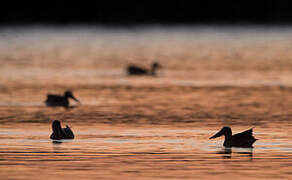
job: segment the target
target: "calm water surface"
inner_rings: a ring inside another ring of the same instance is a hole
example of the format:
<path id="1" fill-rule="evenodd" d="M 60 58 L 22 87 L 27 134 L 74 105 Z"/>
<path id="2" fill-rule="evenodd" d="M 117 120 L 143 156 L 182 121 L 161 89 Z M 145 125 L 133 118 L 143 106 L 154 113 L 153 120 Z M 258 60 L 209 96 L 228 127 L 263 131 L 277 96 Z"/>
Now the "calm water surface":
<path id="1" fill-rule="evenodd" d="M 145 126 L 133 127 L 84 124 L 72 127 L 76 135 L 76 140 L 66 140 L 54 143 L 49 140 L 50 131 L 49 124 L 24 124 L 0 129 L 1 144 L 0 155 L 1 177 L 6 179 L 61 179 L 65 178 L 76 179 L 90 178 L 109 179 L 119 179 L 120 177 L 134 179 L 186 179 L 207 178 L 218 179 L 225 178 L 230 179 L 237 178 L 242 179 L 251 178 L 277 178 L 281 179 L 291 177 L 292 147 L 291 134 L 274 131 L 273 133 L 267 133 L 274 128 L 257 128 L 255 136 L 261 139 L 255 144 L 255 148 L 222 148 L 222 139 L 215 141 L 207 140 L 217 129 L 203 126 L 178 128 L 173 127 Z"/>
<path id="2" fill-rule="evenodd" d="M 230 179 L 292 179 L 292 83 L 292 27 L 286 27 L 193 27 L 141 27 L 124 29 L 120 28 L 90 27 L 50 27 L 35 26 L 31 27 L 2 27 L 0 33 L 0 179 Z M 223 148 L 223 138 L 208 140 L 223 126 L 231 126 L 235 133 L 254 127 L 254 135 L 258 139 L 253 148 Z M 60 108 L 46 108 L 43 103 L 47 93 L 61 93 L 70 88 L 83 105 L 67 110 Z M 148 67 L 155 58 L 164 66 L 157 77 L 127 77 L 124 69 L 129 62 Z M 71 126 L 76 136 L 75 140 L 66 140 L 53 143 L 49 138 L 52 119 L 60 119 L 63 123 Z"/>

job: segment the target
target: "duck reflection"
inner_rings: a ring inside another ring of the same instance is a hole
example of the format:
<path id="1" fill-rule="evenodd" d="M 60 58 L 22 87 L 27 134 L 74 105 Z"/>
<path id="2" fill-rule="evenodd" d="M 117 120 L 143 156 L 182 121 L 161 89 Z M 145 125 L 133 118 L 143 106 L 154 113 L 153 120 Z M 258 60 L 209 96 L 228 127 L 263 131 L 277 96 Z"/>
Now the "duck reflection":
<path id="1" fill-rule="evenodd" d="M 226 159 L 230 159 L 232 156 L 232 148 L 224 148 L 226 147 L 223 148 L 215 153 L 217 154 L 221 154 L 222 156 L 222 158 Z"/>
<path id="2" fill-rule="evenodd" d="M 217 154 L 221 154 L 223 159 L 231 159 L 233 154 L 240 155 L 238 156 L 236 157 L 248 157 L 250 161 L 251 160 L 253 159 L 253 149 L 251 148 L 236 148 L 233 150 L 234 149 L 227 147 L 225 147 L 215 153 Z"/>
<path id="3" fill-rule="evenodd" d="M 60 140 L 52 140 L 52 143 L 55 144 L 59 144 L 64 143 Z"/>

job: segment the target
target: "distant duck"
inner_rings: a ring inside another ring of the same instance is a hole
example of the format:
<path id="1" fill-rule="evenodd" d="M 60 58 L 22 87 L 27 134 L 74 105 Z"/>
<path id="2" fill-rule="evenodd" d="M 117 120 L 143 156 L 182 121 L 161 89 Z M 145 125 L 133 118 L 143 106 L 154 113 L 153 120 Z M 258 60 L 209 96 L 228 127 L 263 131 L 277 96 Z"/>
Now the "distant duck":
<path id="1" fill-rule="evenodd" d="M 47 106 L 62 106 L 68 108 L 69 106 L 69 98 L 71 98 L 77 102 L 80 103 L 79 100 L 74 97 L 71 91 L 66 91 L 62 97 L 62 95 L 48 94 L 47 96 L 47 100 L 45 102 Z"/>
<path id="2" fill-rule="evenodd" d="M 150 75 L 155 76 L 156 74 L 156 70 L 160 68 L 162 68 L 162 66 L 157 62 L 153 62 L 155 63 L 152 63 L 151 69 L 147 69 L 133 65 L 130 65 L 127 67 L 127 71 L 128 75 Z"/>
<path id="3" fill-rule="evenodd" d="M 74 139 L 74 135 L 71 129 L 67 124 L 66 127 L 67 128 L 63 128 L 62 129 L 61 124 L 59 120 L 54 120 L 52 124 L 52 128 L 53 132 L 50 137 L 50 138 L 54 140 L 67 139 Z"/>
<path id="4" fill-rule="evenodd" d="M 252 144 L 258 139 L 255 139 L 252 132 L 254 130 L 250 129 L 249 130 L 233 135 L 232 136 L 232 131 L 230 127 L 223 127 L 220 131 L 211 137 L 209 138 L 212 139 L 219 137 L 223 135 L 225 136 L 225 140 L 223 145 L 226 147 L 253 147 Z"/>

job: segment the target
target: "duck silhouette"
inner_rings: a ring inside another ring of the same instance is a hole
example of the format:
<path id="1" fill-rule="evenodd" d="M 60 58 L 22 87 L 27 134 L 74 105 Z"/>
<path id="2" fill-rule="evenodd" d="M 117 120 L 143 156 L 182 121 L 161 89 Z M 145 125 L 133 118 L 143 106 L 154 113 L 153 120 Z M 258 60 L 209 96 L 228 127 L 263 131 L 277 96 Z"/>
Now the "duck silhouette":
<path id="1" fill-rule="evenodd" d="M 53 132 L 50 137 L 52 140 L 69 139 L 74 139 L 74 135 L 71 129 L 67 124 L 65 129 L 61 127 L 61 122 L 58 120 L 54 120 L 52 124 L 52 128 Z"/>
<path id="2" fill-rule="evenodd" d="M 79 100 L 74 97 L 71 91 L 66 91 L 63 96 L 61 95 L 49 94 L 48 93 L 47 98 L 45 102 L 46 105 L 51 107 L 56 106 L 62 106 L 66 108 L 70 107 L 69 106 L 69 98 L 71 98 L 77 102 L 80 103 Z"/>
<path id="3" fill-rule="evenodd" d="M 153 62 L 151 68 L 152 69 L 147 69 L 133 65 L 130 65 L 127 67 L 127 71 L 128 75 L 150 75 L 155 76 L 156 74 L 156 70 L 160 68 L 162 68 L 162 66 L 157 62 Z"/>
<path id="4" fill-rule="evenodd" d="M 223 127 L 220 131 L 208 139 L 213 139 L 219 137 L 223 135 L 225 136 L 225 140 L 223 145 L 226 147 L 244 147 L 249 148 L 253 147 L 252 145 L 257 139 L 254 138 L 253 133 L 252 134 L 253 129 L 250 129 L 240 133 L 232 135 L 232 131 L 230 127 Z"/>

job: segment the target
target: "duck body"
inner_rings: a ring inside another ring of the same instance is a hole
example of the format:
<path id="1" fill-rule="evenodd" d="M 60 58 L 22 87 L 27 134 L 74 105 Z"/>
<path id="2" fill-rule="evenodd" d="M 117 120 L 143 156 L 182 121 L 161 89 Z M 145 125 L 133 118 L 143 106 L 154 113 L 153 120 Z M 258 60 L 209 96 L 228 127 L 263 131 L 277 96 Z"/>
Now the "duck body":
<path id="1" fill-rule="evenodd" d="M 223 135 L 225 136 L 224 144 L 222 144 L 226 147 L 238 147 L 251 148 L 254 146 L 252 146 L 253 144 L 257 139 L 254 138 L 253 133 L 252 134 L 253 129 L 250 129 L 240 133 L 232 135 L 232 131 L 230 127 L 223 127 L 220 131 L 210 138 L 211 139 L 213 139 L 219 137 Z"/>
<path id="2" fill-rule="evenodd" d="M 48 93 L 47 98 L 45 102 L 46 105 L 51 107 L 56 106 L 62 106 L 68 108 L 69 106 L 69 98 L 71 98 L 77 102 L 79 102 L 73 95 L 71 91 L 66 91 L 63 96 L 61 95 L 49 94 Z"/>
<path id="3" fill-rule="evenodd" d="M 74 134 L 70 127 L 67 125 L 66 124 L 66 128 L 62 128 L 61 125 L 60 121 L 56 120 L 54 120 L 52 124 L 52 128 L 53 132 L 50 137 L 53 140 L 70 139 L 74 139 Z"/>
<path id="4" fill-rule="evenodd" d="M 133 65 L 129 65 L 127 68 L 128 75 L 143 75 L 148 74 L 148 70 L 146 69 L 144 69 L 140 67 Z"/>
<path id="5" fill-rule="evenodd" d="M 127 68 L 127 74 L 132 76 L 135 75 L 150 75 L 155 76 L 156 74 L 156 70 L 162 67 L 159 63 L 155 62 L 153 63 L 152 64 L 152 65 L 150 69 L 146 69 L 141 67 L 139 67 L 135 65 L 129 65 Z"/>
<path id="6" fill-rule="evenodd" d="M 68 98 L 65 97 L 60 95 L 48 94 L 47 96 L 47 100 L 45 102 L 47 106 L 60 106 L 69 107 L 69 102 Z"/>

